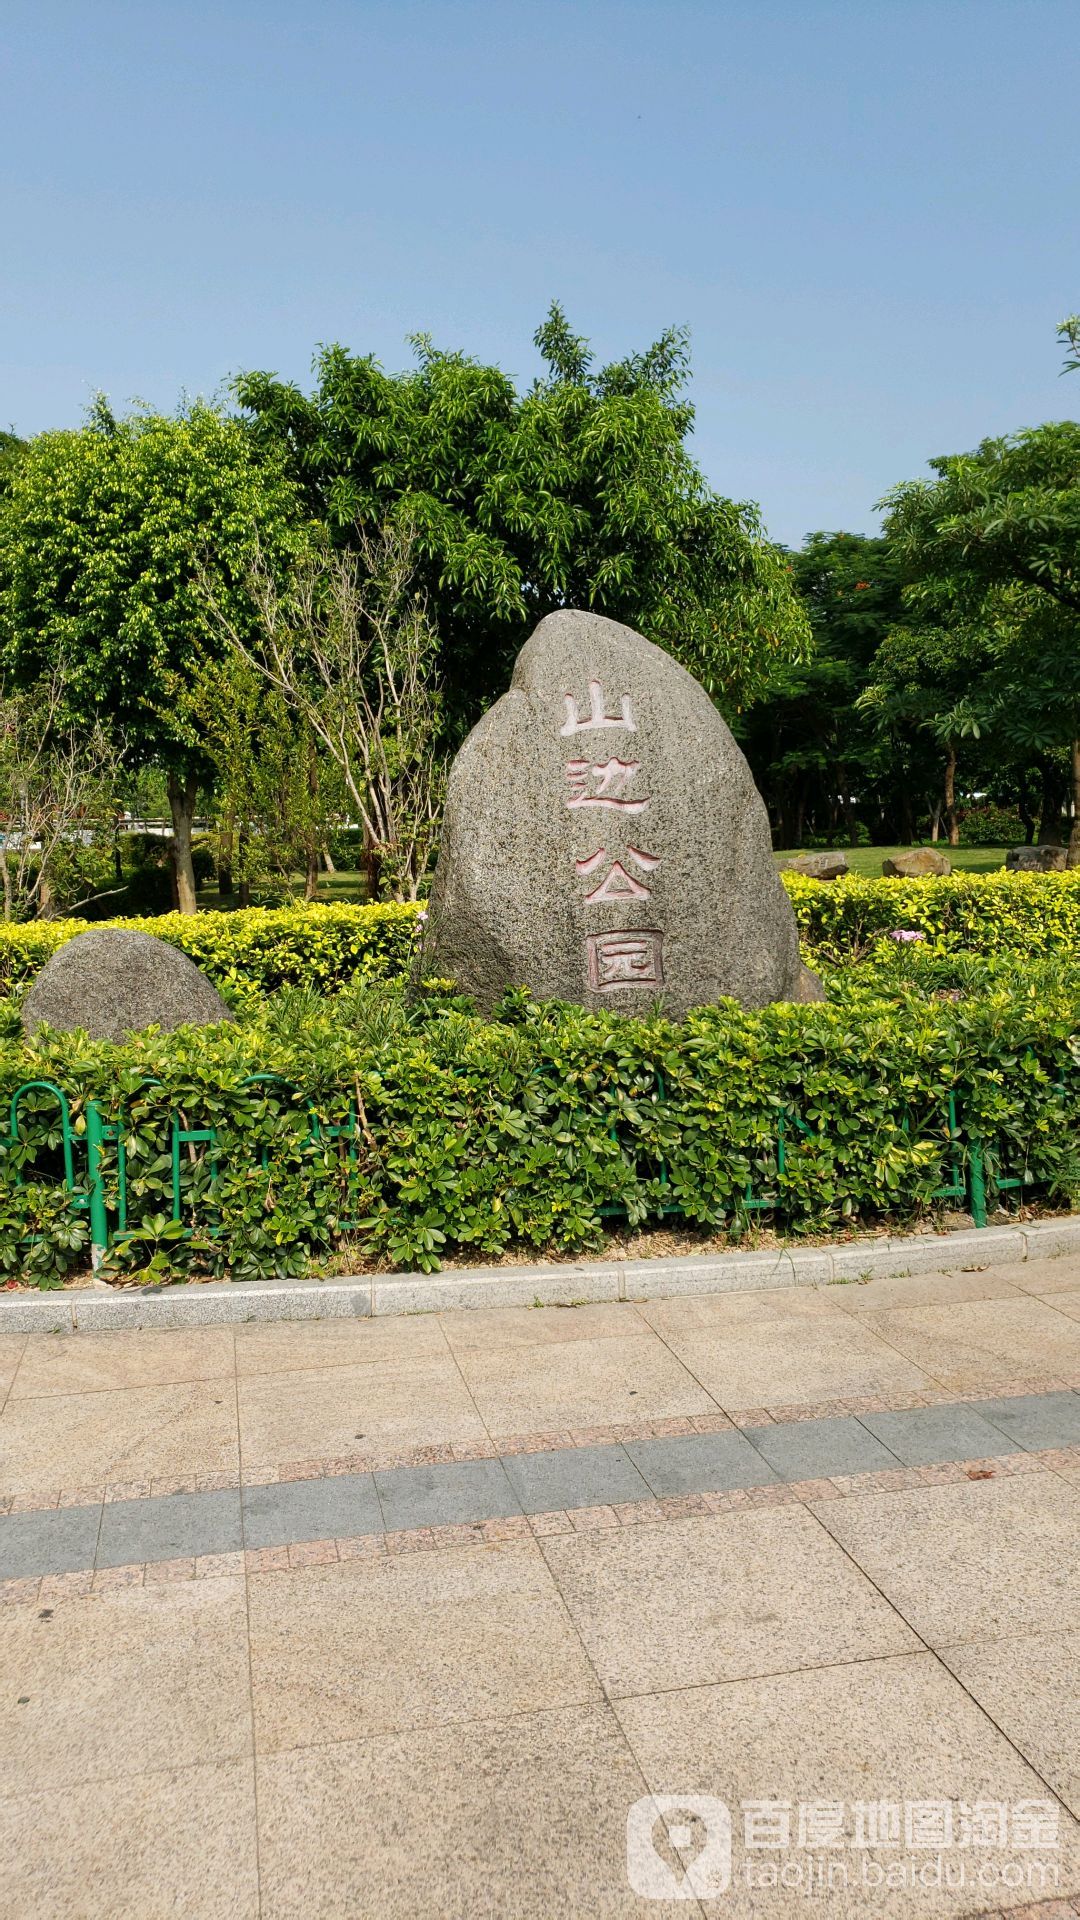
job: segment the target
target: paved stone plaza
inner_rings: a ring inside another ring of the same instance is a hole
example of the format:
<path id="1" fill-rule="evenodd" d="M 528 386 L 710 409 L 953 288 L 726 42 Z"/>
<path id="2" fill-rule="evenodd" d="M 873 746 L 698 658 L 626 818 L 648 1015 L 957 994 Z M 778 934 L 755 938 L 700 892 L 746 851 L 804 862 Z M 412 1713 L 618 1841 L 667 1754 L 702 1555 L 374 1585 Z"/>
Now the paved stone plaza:
<path id="1" fill-rule="evenodd" d="M 172 1331 L 0 1336 L 0 1771 L 0 1912 L 9 1920 L 450 1916 L 645 1916 L 697 1885 L 675 1910 L 737 1916 L 1080 1915 L 1080 1260 L 1070 1257 L 991 1270 L 661 1301 Z M 717 1801 L 732 1819 L 730 1884 L 692 1879 L 713 1858 Z M 642 1821 L 630 1811 L 647 1796 L 712 1797 L 689 1823 L 656 1801 Z"/>

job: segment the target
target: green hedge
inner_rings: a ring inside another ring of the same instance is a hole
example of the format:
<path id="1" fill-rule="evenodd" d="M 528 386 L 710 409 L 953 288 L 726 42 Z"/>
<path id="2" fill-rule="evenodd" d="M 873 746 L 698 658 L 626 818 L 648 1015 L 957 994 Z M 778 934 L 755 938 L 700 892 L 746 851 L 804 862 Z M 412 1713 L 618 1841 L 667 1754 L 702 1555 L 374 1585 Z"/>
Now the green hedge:
<path id="1" fill-rule="evenodd" d="M 741 1231 L 754 1215 L 747 1194 L 785 1231 L 829 1231 L 848 1223 L 910 1218 L 928 1210 L 975 1137 L 985 1142 L 990 1175 L 1022 1173 L 1057 1194 L 1080 1182 L 1080 969 L 1059 962 L 1033 970 L 1027 985 L 995 962 L 953 964 L 930 950 L 883 951 L 873 965 L 832 976 L 830 1004 L 742 1013 L 730 1003 L 693 1014 L 683 1025 L 598 1015 L 510 996 L 497 1019 L 484 1022 L 451 1000 L 412 1005 L 382 981 L 327 1002 L 310 992 L 288 992 L 233 1027 L 136 1038 L 121 1048 L 54 1034 L 30 1050 L 13 1040 L 0 1043 L 0 1099 L 28 1080 L 54 1080 L 71 1100 L 76 1176 L 84 1192 L 86 1099 L 95 1097 L 107 1118 L 124 1118 L 129 1150 L 129 1224 L 140 1231 L 116 1260 L 154 1273 L 174 1264 L 242 1276 L 299 1271 L 355 1235 L 358 1258 L 407 1267 L 435 1265 L 443 1249 L 493 1256 L 514 1242 L 537 1248 L 589 1248 L 615 1215 L 636 1224 L 675 1208 L 682 1219 Z M 60 1128 L 51 1095 L 27 1095 L 18 1141 L 0 1145 L 0 1263 L 49 1283 L 86 1256 L 87 1222 L 58 1189 Z M 212 1165 L 204 1143 L 182 1145 L 182 1222 L 171 1226 L 171 1115 L 188 1129 L 216 1128 L 219 1158 Z M 116 1150 L 105 1150 L 107 1199 L 116 1205 Z M 962 1135 L 949 1141 L 948 1096 L 953 1095 Z M 275 1082 L 244 1083 L 266 1071 L 283 1076 L 295 1092 Z M 786 1162 L 778 1166 L 777 1132 L 783 1118 Z"/>
<path id="2" fill-rule="evenodd" d="M 1027 954 L 1062 948 L 1080 952 L 1080 872 L 1061 875 L 958 875 L 922 881 L 846 879 L 824 884 L 788 873 L 783 875 L 805 942 L 828 960 L 860 958 L 890 930 L 902 928 L 924 932 L 936 948 L 986 954 L 1011 951 Z M 328 993 L 354 978 L 405 973 L 414 952 L 419 906 L 338 904 L 116 920 L 107 924 L 146 931 L 181 948 L 240 1006 L 254 1006 L 284 986 L 308 986 Z M 0 928 L 0 996 L 31 979 L 62 942 L 87 929 L 89 923 L 67 920 Z"/>
<path id="3" fill-rule="evenodd" d="M 420 909 L 413 905 L 377 904 L 362 906 L 342 904 L 200 913 L 191 917 L 174 913 L 148 918 L 115 919 L 107 924 L 152 934 L 183 950 L 239 1006 L 254 1005 L 284 986 L 307 986 L 330 992 L 354 978 L 406 972 L 414 947 Z M 60 920 L 0 928 L 0 996 L 30 980 L 60 945 L 80 932 L 101 929 L 102 923 Z"/>
<path id="4" fill-rule="evenodd" d="M 859 958 L 886 933 L 899 928 L 922 932 L 938 950 L 966 950 L 976 954 L 1008 953 L 1037 954 L 1053 949 L 1080 953 L 1080 870 L 1062 874 L 962 874 L 918 880 L 845 878 L 824 884 L 789 872 L 783 876 L 805 942 L 819 953 L 840 961 Z"/>

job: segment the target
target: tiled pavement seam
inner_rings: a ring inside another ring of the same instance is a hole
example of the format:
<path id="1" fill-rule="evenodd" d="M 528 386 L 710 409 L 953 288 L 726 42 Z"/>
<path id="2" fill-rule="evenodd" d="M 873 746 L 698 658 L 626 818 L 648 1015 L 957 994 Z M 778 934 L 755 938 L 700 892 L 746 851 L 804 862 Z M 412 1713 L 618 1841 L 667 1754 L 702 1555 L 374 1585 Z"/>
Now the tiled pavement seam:
<path id="1" fill-rule="evenodd" d="M 998 1456 L 795 1481 L 782 1481 L 527 1514 L 518 1512 L 486 1519 L 287 1542 L 273 1546 L 174 1557 L 0 1580 L 0 1604 L 38 1604 L 123 1587 L 251 1573 L 270 1573 L 361 1558 L 406 1554 L 532 1538 L 540 1540 L 557 1535 L 656 1525 L 688 1518 L 794 1504 L 818 1506 L 823 1502 L 950 1484 L 1080 1468 L 1080 1445 L 1069 1448 L 1011 1452 Z"/>
<path id="2" fill-rule="evenodd" d="M 890 1395 L 869 1395 L 764 1408 L 752 1407 L 708 1414 L 495 1436 L 484 1440 L 358 1451 L 349 1455 L 291 1461 L 278 1465 L 244 1464 L 239 1475 L 223 1472 L 98 1484 L 85 1483 L 18 1494 L 0 1491 L 0 1518 L 8 1514 L 218 1490 L 309 1480 L 411 1467 L 511 1457 L 518 1454 L 572 1450 L 679 1436 L 802 1424 L 810 1421 L 912 1411 L 921 1408 L 990 1404 L 1080 1391 L 1080 1375 L 1049 1378 L 1017 1377 L 990 1395 L 985 1387 L 963 1391 L 930 1388 Z"/>

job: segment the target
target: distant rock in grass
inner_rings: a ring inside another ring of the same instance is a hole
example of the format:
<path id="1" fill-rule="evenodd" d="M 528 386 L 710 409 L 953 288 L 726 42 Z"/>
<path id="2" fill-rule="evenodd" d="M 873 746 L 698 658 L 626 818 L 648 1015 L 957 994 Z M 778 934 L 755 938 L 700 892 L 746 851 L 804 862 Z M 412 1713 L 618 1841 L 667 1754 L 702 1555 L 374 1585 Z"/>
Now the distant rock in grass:
<path id="1" fill-rule="evenodd" d="M 953 869 L 948 858 L 932 849 L 922 848 L 891 856 L 882 862 L 882 876 L 913 879 L 949 875 Z"/>
<path id="2" fill-rule="evenodd" d="M 828 882 L 847 874 L 850 870 L 845 854 L 837 851 L 820 851 L 805 853 L 780 863 L 780 871 L 787 871 L 824 882 Z"/>
<path id="3" fill-rule="evenodd" d="M 1067 870 L 1067 849 L 1064 845 L 1047 844 L 1017 846 L 1006 852 L 1005 869 L 1015 872 L 1058 872 Z"/>
<path id="4" fill-rule="evenodd" d="M 84 1029 L 94 1038 L 117 1042 L 152 1025 L 169 1031 L 184 1025 L 214 1025 L 233 1017 L 214 986 L 187 956 L 166 942 L 137 931 L 103 927 L 78 935 L 58 948 L 33 983 L 22 1007 L 22 1026 L 28 1038 L 43 1025 L 65 1031 Z"/>

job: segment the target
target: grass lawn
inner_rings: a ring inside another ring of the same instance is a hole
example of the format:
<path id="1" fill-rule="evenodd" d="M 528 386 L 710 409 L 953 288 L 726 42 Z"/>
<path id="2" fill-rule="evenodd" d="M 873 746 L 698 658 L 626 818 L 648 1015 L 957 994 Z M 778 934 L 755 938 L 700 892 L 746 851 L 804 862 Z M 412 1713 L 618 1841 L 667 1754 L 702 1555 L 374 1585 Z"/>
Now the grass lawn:
<path id="1" fill-rule="evenodd" d="M 319 904 L 342 903 L 360 904 L 366 897 L 366 876 L 360 872 L 348 871 L 329 875 L 322 875 L 316 899 Z M 232 911 L 239 905 L 237 894 L 223 898 L 219 895 L 216 884 L 212 882 L 198 888 L 198 907 L 200 911 Z M 298 903 L 303 901 L 304 877 L 298 873 L 293 878 L 293 897 Z"/>
<path id="2" fill-rule="evenodd" d="M 361 903 L 366 897 L 366 878 L 361 872 L 340 872 L 334 875 L 321 877 L 317 900 L 323 904 L 335 902 Z M 959 848 L 950 850 L 943 843 L 939 850 L 947 855 L 955 870 L 976 873 L 996 871 L 1004 865 L 1005 848 Z M 882 846 L 878 847 L 841 848 L 852 872 L 864 877 L 880 878 L 883 859 L 897 853 L 910 852 L 911 848 Z M 198 903 L 200 911 L 233 911 L 238 903 L 236 895 L 223 899 L 218 894 L 216 884 L 211 883 L 199 888 Z M 295 899 L 301 902 L 303 895 L 303 876 L 294 876 L 293 890 Z M 796 857 L 796 851 L 776 851 L 774 858 L 779 861 Z"/>
<path id="3" fill-rule="evenodd" d="M 975 873 L 986 873 L 999 870 L 1004 866 L 1006 849 L 999 847 L 968 847 L 950 848 L 942 842 L 936 849 L 949 859 L 954 870 Z M 882 862 L 892 856 L 913 851 L 913 847 L 862 846 L 855 848 L 843 847 L 836 850 L 843 852 L 852 872 L 863 877 L 881 878 Z M 804 849 L 787 852 L 777 851 L 774 856 L 777 861 L 795 858 L 798 851 L 808 851 Z"/>

